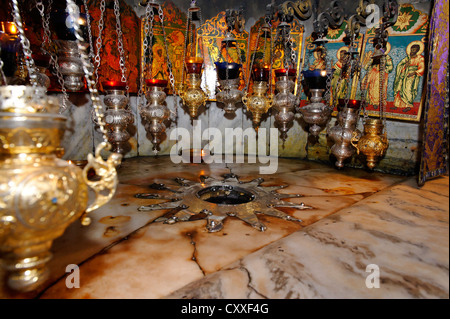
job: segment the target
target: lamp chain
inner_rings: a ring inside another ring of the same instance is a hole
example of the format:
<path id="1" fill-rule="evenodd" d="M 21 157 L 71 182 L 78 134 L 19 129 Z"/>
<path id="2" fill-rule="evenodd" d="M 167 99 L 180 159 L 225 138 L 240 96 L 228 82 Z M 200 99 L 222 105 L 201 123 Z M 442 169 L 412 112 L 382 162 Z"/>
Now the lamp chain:
<path id="1" fill-rule="evenodd" d="M 25 34 L 19 7 L 18 0 L 12 0 L 13 10 L 13 15 L 14 21 L 17 27 L 19 36 L 23 51 L 25 60 L 28 70 L 30 81 L 33 86 L 37 86 L 37 78 L 36 69 L 34 61 L 30 47 L 30 43 Z"/>
<path id="2" fill-rule="evenodd" d="M 96 84 L 97 86 L 99 77 L 98 72 L 99 67 L 100 69 L 101 61 L 101 57 L 100 55 L 102 46 L 102 33 L 104 26 L 104 13 L 106 8 L 106 4 L 105 0 L 101 0 L 100 5 L 100 16 L 98 24 L 98 36 L 96 42 L 96 50 L 97 48 L 96 54 L 94 58 L 94 66 L 95 82 L 95 86 Z"/>
<path id="3" fill-rule="evenodd" d="M 61 108 L 60 112 L 67 108 L 68 95 L 65 86 L 65 82 L 62 74 L 59 67 L 57 55 L 50 50 L 51 44 L 51 34 L 49 24 L 51 8 L 53 0 L 49 0 L 47 10 L 47 15 L 45 15 L 45 8 L 42 2 L 40 0 L 35 4 L 40 14 L 42 19 L 43 31 L 43 41 L 41 45 L 41 50 L 50 56 L 50 60 L 52 65 L 53 65 L 52 72 L 57 78 L 58 82 L 61 87 L 61 91 L 63 95 L 62 101 Z"/>
<path id="4" fill-rule="evenodd" d="M 75 35 L 78 48 L 81 58 L 86 81 L 90 94 L 96 118 L 96 122 L 99 126 L 99 129 L 102 134 L 103 140 L 107 146 L 106 149 L 108 150 L 112 147 L 108 141 L 107 134 L 105 127 L 104 116 L 101 112 L 102 106 L 97 88 L 96 87 L 96 82 L 93 78 L 92 65 L 86 52 L 86 48 L 81 44 L 84 40 L 78 21 L 79 15 L 79 9 L 73 0 L 66 0 L 68 12 L 70 17 L 73 22 L 73 26 L 75 31 Z"/>
<path id="5" fill-rule="evenodd" d="M 121 71 L 121 82 L 122 82 L 126 83 L 126 87 L 127 97 L 129 97 L 129 87 L 126 75 L 127 71 L 127 69 L 125 63 L 125 54 L 123 42 L 123 35 L 120 18 L 120 9 L 119 0 L 114 0 L 114 12 L 116 19 L 116 29 L 118 44 L 119 60 L 119 64 Z"/>

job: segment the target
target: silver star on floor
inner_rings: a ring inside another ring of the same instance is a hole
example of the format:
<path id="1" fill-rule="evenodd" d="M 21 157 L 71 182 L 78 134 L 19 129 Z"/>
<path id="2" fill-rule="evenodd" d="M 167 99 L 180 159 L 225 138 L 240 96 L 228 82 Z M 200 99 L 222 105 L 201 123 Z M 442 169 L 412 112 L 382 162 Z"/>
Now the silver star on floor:
<path id="1" fill-rule="evenodd" d="M 222 181 L 206 176 L 200 176 L 200 183 L 180 178 L 174 180 L 181 186 L 174 191 L 163 184 L 154 184 L 150 187 L 168 191 L 167 195 L 162 196 L 154 193 L 136 194 L 136 198 L 159 199 L 169 200 L 167 202 L 139 207 L 138 211 L 170 210 L 154 221 L 170 224 L 202 219 L 207 219 L 207 231 L 212 232 L 223 230 L 223 221 L 229 216 L 238 218 L 260 231 L 264 231 L 268 228 L 258 220 L 257 214 L 272 216 L 286 220 L 299 222 L 303 221 L 276 209 L 285 207 L 303 210 L 313 208 L 302 203 L 296 204 L 282 200 L 288 198 L 298 198 L 303 196 L 298 194 L 283 194 L 275 192 L 287 186 L 273 186 L 269 187 L 261 186 L 264 181 L 261 177 L 248 182 L 241 182 L 236 174 L 226 174 Z M 239 204 L 222 204 L 213 202 L 209 200 L 219 197 L 227 199 L 227 195 Z"/>

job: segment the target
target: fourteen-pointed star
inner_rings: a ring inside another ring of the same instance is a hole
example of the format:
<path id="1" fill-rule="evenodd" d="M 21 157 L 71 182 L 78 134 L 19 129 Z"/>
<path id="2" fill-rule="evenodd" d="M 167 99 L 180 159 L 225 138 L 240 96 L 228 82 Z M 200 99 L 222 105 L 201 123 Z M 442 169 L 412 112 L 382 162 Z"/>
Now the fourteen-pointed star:
<path id="1" fill-rule="evenodd" d="M 166 199 L 168 202 L 139 207 L 139 211 L 168 210 L 165 214 L 155 220 L 170 224 L 182 221 L 190 221 L 202 219 L 206 219 L 208 232 L 217 232 L 223 228 L 223 221 L 229 216 L 235 217 L 245 222 L 260 231 L 266 231 L 266 226 L 258 220 L 257 213 L 276 217 L 291 221 L 301 222 L 301 220 L 291 216 L 277 209 L 285 207 L 302 210 L 313 208 L 302 203 L 296 204 L 282 200 L 288 198 L 297 198 L 303 195 L 279 194 L 275 191 L 286 186 L 273 186 L 269 187 L 261 186 L 264 181 L 261 177 L 248 182 L 241 182 L 235 174 L 227 174 L 222 181 L 206 176 L 200 176 L 200 183 L 180 178 L 174 179 L 180 186 L 176 191 L 168 188 L 163 184 L 152 184 L 152 188 L 169 191 L 169 195 L 163 196 L 151 193 L 143 194 L 135 194 L 136 198 L 159 199 Z"/>

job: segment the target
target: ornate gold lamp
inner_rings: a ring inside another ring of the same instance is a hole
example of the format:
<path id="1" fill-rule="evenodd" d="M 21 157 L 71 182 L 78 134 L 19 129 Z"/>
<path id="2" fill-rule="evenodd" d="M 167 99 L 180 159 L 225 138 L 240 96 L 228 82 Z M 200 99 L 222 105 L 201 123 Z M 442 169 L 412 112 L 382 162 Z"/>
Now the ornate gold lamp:
<path id="1" fill-rule="evenodd" d="M 269 77 L 270 73 L 270 69 L 268 66 L 260 67 L 257 66 L 253 68 L 251 76 L 253 80 L 253 92 L 251 93 L 245 92 L 242 101 L 247 108 L 247 110 L 251 112 L 253 125 L 257 128 L 259 127 L 262 115 L 268 112 L 268 110 L 272 107 L 273 101 L 273 94 L 267 94 Z"/>
<path id="2" fill-rule="evenodd" d="M 364 125 L 364 134 L 362 137 L 358 137 L 354 132 L 354 136 L 351 141 L 352 145 L 356 148 L 358 154 L 362 153 L 366 159 L 366 163 L 367 167 L 371 169 L 375 168 L 381 157 L 383 157 L 389 145 L 386 132 L 383 133 L 384 129 L 384 125 L 381 119 L 367 119 Z"/>
<path id="3" fill-rule="evenodd" d="M 198 57 L 191 57 L 185 60 L 186 70 L 186 80 L 185 87 L 180 91 L 179 95 L 182 100 L 184 105 L 188 107 L 189 113 L 192 119 L 195 119 L 198 115 L 198 110 L 200 106 L 205 105 L 207 100 L 207 96 L 201 87 L 202 75 L 203 59 Z"/>
<path id="4" fill-rule="evenodd" d="M 362 137 L 354 136 L 352 143 L 357 150 L 358 154 L 361 153 L 365 156 L 367 167 L 371 169 L 375 168 L 379 161 L 385 154 L 389 146 L 386 128 L 386 84 L 385 80 L 386 64 L 386 53 L 388 38 L 387 28 L 395 24 L 398 13 L 398 4 L 396 0 L 389 0 L 385 2 L 382 22 L 379 27 L 375 30 L 375 36 L 373 42 L 375 52 L 372 58 L 372 64 L 379 64 L 379 84 L 380 91 L 379 94 L 379 118 L 368 118 L 366 109 L 364 108 L 364 132 Z M 367 83 L 363 83 L 361 91 L 362 96 L 367 99 L 367 94 L 363 91 L 367 89 Z M 364 106 L 367 104 L 365 100 Z"/>
<path id="5" fill-rule="evenodd" d="M 46 265 L 51 258 L 50 250 L 53 240 L 60 236 L 70 224 L 80 217 L 83 225 L 89 225 L 90 219 L 87 214 L 108 202 L 114 194 L 118 181 L 115 166 L 119 164 L 122 156 L 113 152 L 105 162 L 100 155 L 101 150 L 111 148 L 107 141 L 102 115 L 98 112 L 101 108 L 98 95 L 90 78 L 91 74 L 86 74 L 87 80 L 96 113 L 104 135 L 104 141 L 97 148 L 94 156 L 89 154 L 88 163 L 83 170 L 56 156 L 60 148 L 60 140 L 64 132 L 66 118 L 58 114 L 59 106 L 57 100 L 47 96 L 45 87 L 38 87 L 35 80 L 32 86 L 0 86 L 0 253 L 1 263 L 7 272 L 7 283 L 12 289 L 24 292 L 34 290 L 48 278 L 49 272 Z M 17 0 L 12 0 L 16 20 L 25 56 L 32 60 L 28 41 L 25 36 L 21 21 Z M 96 199 L 88 207 L 88 185 L 95 191 Z M 79 48 L 86 71 L 89 60 L 80 42 Z M 68 0 L 69 14 L 74 15 L 76 6 L 72 1 Z M 88 172 L 93 169 L 99 179 L 92 180 L 88 179 Z M 77 41 L 82 38 L 76 23 Z M 31 62 L 28 67 L 32 75 L 35 71 Z"/>
<path id="6" fill-rule="evenodd" d="M 256 43 L 252 55 L 251 62 L 248 69 L 250 74 L 248 77 L 242 100 L 243 103 L 252 116 L 252 121 L 255 128 L 257 130 L 260 124 L 262 116 L 269 111 L 273 104 L 273 95 L 271 82 L 273 58 L 272 51 L 272 40 L 271 33 L 272 31 L 270 23 L 272 15 L 271 13 L 267 13 L 264 19 L 264 23 L 259 28 L 256 37 Z M 267 41 L 270 43 L 270 55 L 266 56 Z M 262 53 L 258 47 L 261 36 L 263 40 Z M 255 59 L 258 54 L 263 56 L 260 60 L 255 63 Z M 250 87 L 250 80 L 252 80 L 252 84 Z"/>
<path id="7" fill-rule="evenodd" d="M 193 21 L 194 15 L 195 14 L 201 25 L 201 9 L 196 5 L 196 1 L 192 0 L 190 5 L 186 26 L 185 43 L 183 57 L 184 66 L 182 72 L 182 82 L 180 85 L 178 94 L 184 104 L 187 108 L 192 119 L 197 119 L 199 107 L 206 104 L 207 99 L 207 95 L 201 87 L 202 81 L 203 58 L 197 56 L 196 46 L 197 36 L 196 27 Z"/>

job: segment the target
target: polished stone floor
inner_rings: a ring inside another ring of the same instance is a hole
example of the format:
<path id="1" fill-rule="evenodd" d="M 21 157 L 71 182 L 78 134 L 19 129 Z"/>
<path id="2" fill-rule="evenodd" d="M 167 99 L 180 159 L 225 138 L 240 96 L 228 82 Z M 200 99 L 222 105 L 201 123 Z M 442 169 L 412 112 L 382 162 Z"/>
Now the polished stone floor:
<path id="1" fill-rule="evenodd" d="M 347 168 L 340 170 L 321 164 L 290 159 L 279 159 L 277 174 L 259 175 L 259 164 L 240 163 L 228 164 L 173 164 L 168 156 L 127 158 L 119 169 L 120 183 L 113 199 L 106 205 L 91 214 L 92 222 L 87 228 L 76 222 L 53 244 L 53 258 L 50 262 L 51 278 L 37 291 L 25 294 L 14 293 L 2 286 L 0 293 L 1 298 L 368 298 L 449 298 L 449 187 L 448 176 L 429 181 L 424 187 L 418 188 L 415 177 L 397 176 Z M 176 206 L 189 198 L 178 190 L 205 186 L 203 175 L 220 184 L 224 179 L 235 178 L 244 187 L 259 178 L 256 186 L 277 195 L 266 206 L 272 209 L 248 217 L 247 208 L 221 218 L 223 229 L 210 233 L 206 227 L 216 218 L 214 203 L 206 202 L 210 215 Z M 70 264 L 78 265 L 80 272 L 80 288 L 66 288 L 66 266 Z M 265 232 L 251 226 L 254 221 L 266 226 Z M 269 215 L 281 211 L 285 219 Z M 142 206 L 154 208 L 145 211 Z M 377 284 L 379 288 L 367 288 Z"/>

